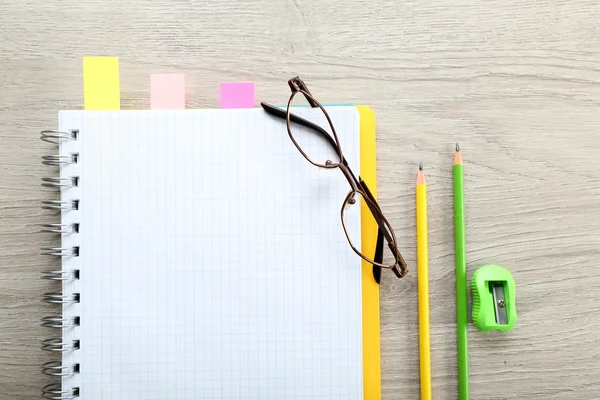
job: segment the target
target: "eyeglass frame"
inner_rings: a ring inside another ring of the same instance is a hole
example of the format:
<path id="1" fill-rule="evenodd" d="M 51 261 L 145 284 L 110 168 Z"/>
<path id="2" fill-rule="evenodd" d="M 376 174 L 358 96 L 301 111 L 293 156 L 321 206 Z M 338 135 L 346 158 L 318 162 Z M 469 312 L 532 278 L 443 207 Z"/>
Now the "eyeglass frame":
<path id="1" fill-rule="evenodd" d="M 286 110 L 261 101 L 261 107 L 268 113 L 277 118 L 286 120 L 287 133 L 296 147 L 307 161 L 318 167 L 330 169 L 339 168 L 345 177 L 351 188 L 344 201 L 340 212 L 344 232 L 350 245 L 354 252 L 367 262 L 373 265 L 374 279 L 379 283 L 382 268 L 391 269 L 399 279 L 405 276 L 408 271 L 406 263 L 398 249 L 396 236 L 391 225 L 384 215 L 379 205 L 366 184 L 360 177 L 356 178 L 343 155 L 340 142 L 331 119 L 324 107 L 313 97 L 305 83 L 297 76 L 287 81 L 291 91 Z M 372 260 L 362 254 L 362 250 L 358 250 L 352 241 L 345 224 L 344 217 L 344 210 L 347 204 L 354 204 L 356 194 L 361 195 L 378 226 L 378 233 L 376 253 Z M 339 158 L 339 163 L 334 163 L 328 160 L 323 164 L 314 161 L 308 156 L 297 142 L 292 133 L 291 124 L 292 122 L 313 130 L 327 140 L 334 148 Z M 294 98 L 299 93 L 304 96 L 312 108 L 319 108 L 325 116 L 331 128 L 333 137 L 324 129 L 316 124 L 291 113 L 291 109 Z M 388 246 L 395 258 L 395 263 L 391 265 L 384 264 L 376 258 L 382 258 L 383 238 L 387 241 Z"/>

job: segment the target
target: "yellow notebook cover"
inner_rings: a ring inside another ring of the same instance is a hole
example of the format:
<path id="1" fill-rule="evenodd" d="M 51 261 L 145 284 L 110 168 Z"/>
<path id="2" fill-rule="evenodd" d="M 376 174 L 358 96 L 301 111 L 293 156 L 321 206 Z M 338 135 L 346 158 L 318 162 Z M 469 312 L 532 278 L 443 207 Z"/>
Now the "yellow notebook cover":
<path id="1" fill-rule="evenodd" d="M 379 285 L 373 277 L 373 266 L 367 262 L 363 260 L 362 290 L 363 355 L 363 376 L 364 400 L 381 400 L 381 372 L 380 337 Z M 376 198 L 377 191 L 376 173 L 375 113 L 367 106 L 357 106 L 360 117 L 360 175 Z M 362 249 L 368 254 L 374 254 L 376 246 L 378 228 L 373 218 L 367 218 L 369 210 L 366 204 L 362 202 L 361 208 Z"/>

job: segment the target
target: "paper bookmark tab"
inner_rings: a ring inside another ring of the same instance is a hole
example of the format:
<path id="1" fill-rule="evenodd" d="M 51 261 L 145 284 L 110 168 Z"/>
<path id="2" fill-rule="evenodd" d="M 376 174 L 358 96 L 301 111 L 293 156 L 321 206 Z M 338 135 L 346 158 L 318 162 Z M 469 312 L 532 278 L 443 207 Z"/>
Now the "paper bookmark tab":
<path id="1" fill-rule="evenodd" d="M 118 57 L 83 57 L 84 98 L 84 110 L 120 110 L 120 97 L 119 74 Z"/>
<path id="2" fill-rule="evenodd" d="M 151 74 L 151 109 L 156 110 L 162 110 L 185 109 L 185 74 Z"/>
<path id="3" fill-rule="evenodd" d="M 250 82 L 245 83 L 237 82 L 227 82 L 225 83 L 221 83 L 221 108 L 254 108 L 254 83 Z"/>

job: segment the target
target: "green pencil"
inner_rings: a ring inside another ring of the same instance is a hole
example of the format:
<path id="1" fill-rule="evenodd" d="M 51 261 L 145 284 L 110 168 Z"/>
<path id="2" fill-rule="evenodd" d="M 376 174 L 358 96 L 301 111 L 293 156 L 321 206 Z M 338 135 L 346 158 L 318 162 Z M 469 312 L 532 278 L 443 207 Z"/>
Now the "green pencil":
<path id="1" fill-rule="evenodd" d="M 467 292 L 466 261 L 466 244 L 465 227 L 463 162 L 458 143 L 457 142 L 453 168 L 454 202 L 455 240 L 456 276 L 457 330 L 458 367 L 459 387 L 459 400 L 469 400 L 468 352 L 468 322 L 467 317 L 468 313 Z"/>

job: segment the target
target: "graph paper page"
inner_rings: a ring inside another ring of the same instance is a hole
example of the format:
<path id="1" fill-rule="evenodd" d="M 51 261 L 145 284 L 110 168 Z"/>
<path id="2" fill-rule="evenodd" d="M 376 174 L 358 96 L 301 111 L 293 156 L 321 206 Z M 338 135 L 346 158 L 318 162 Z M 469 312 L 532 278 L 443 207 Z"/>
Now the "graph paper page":
<path id="1" fill-rule="evenodd" d="M 66 315 L 80 315 L 80 327 L 63 330 L 64 338 L 81 340 L 80 349 L 63 355 L 64 364 L 79 363 L 80 373 L 63 379 L 63 387 L 79 387 L 82 400 L 156 399 L 362 399 L 361 260 L 348 245 L 340 220 L 340 207 L 350 187 L 340 170 L 319 169 L 305 160 L 291 142 L 284 123 L 259 109 L 237 110 L 133 111 L 61 111 L 60 130 L 79 129 L 78 140 L 61 145 L 61 153 L 79 152 L 78 163 L 61 172 L 79 176 L 79 186 L 62 195 L 79 199 L 79 210 L 63 213 L 63 220 L 79 222 L 79 232 L 62 240 L 80 246 L 79 256 L 63 260 L 63 269 L 80 269 L 80 279 L 63 285 L 65 293 L 80 293 L 80 303 L 63 310 Z M 359 114 L 353 106 L 328 108 L 352 170 L 359 171 Z M 348 210 L 348 229 L 360 232 L 359 206 Z M 315 109 L 298 109 L 294 113 L 322 124 L 326 122 Z M 324 153 L 329 145 L 312 140 L 310 152 Z"/>

